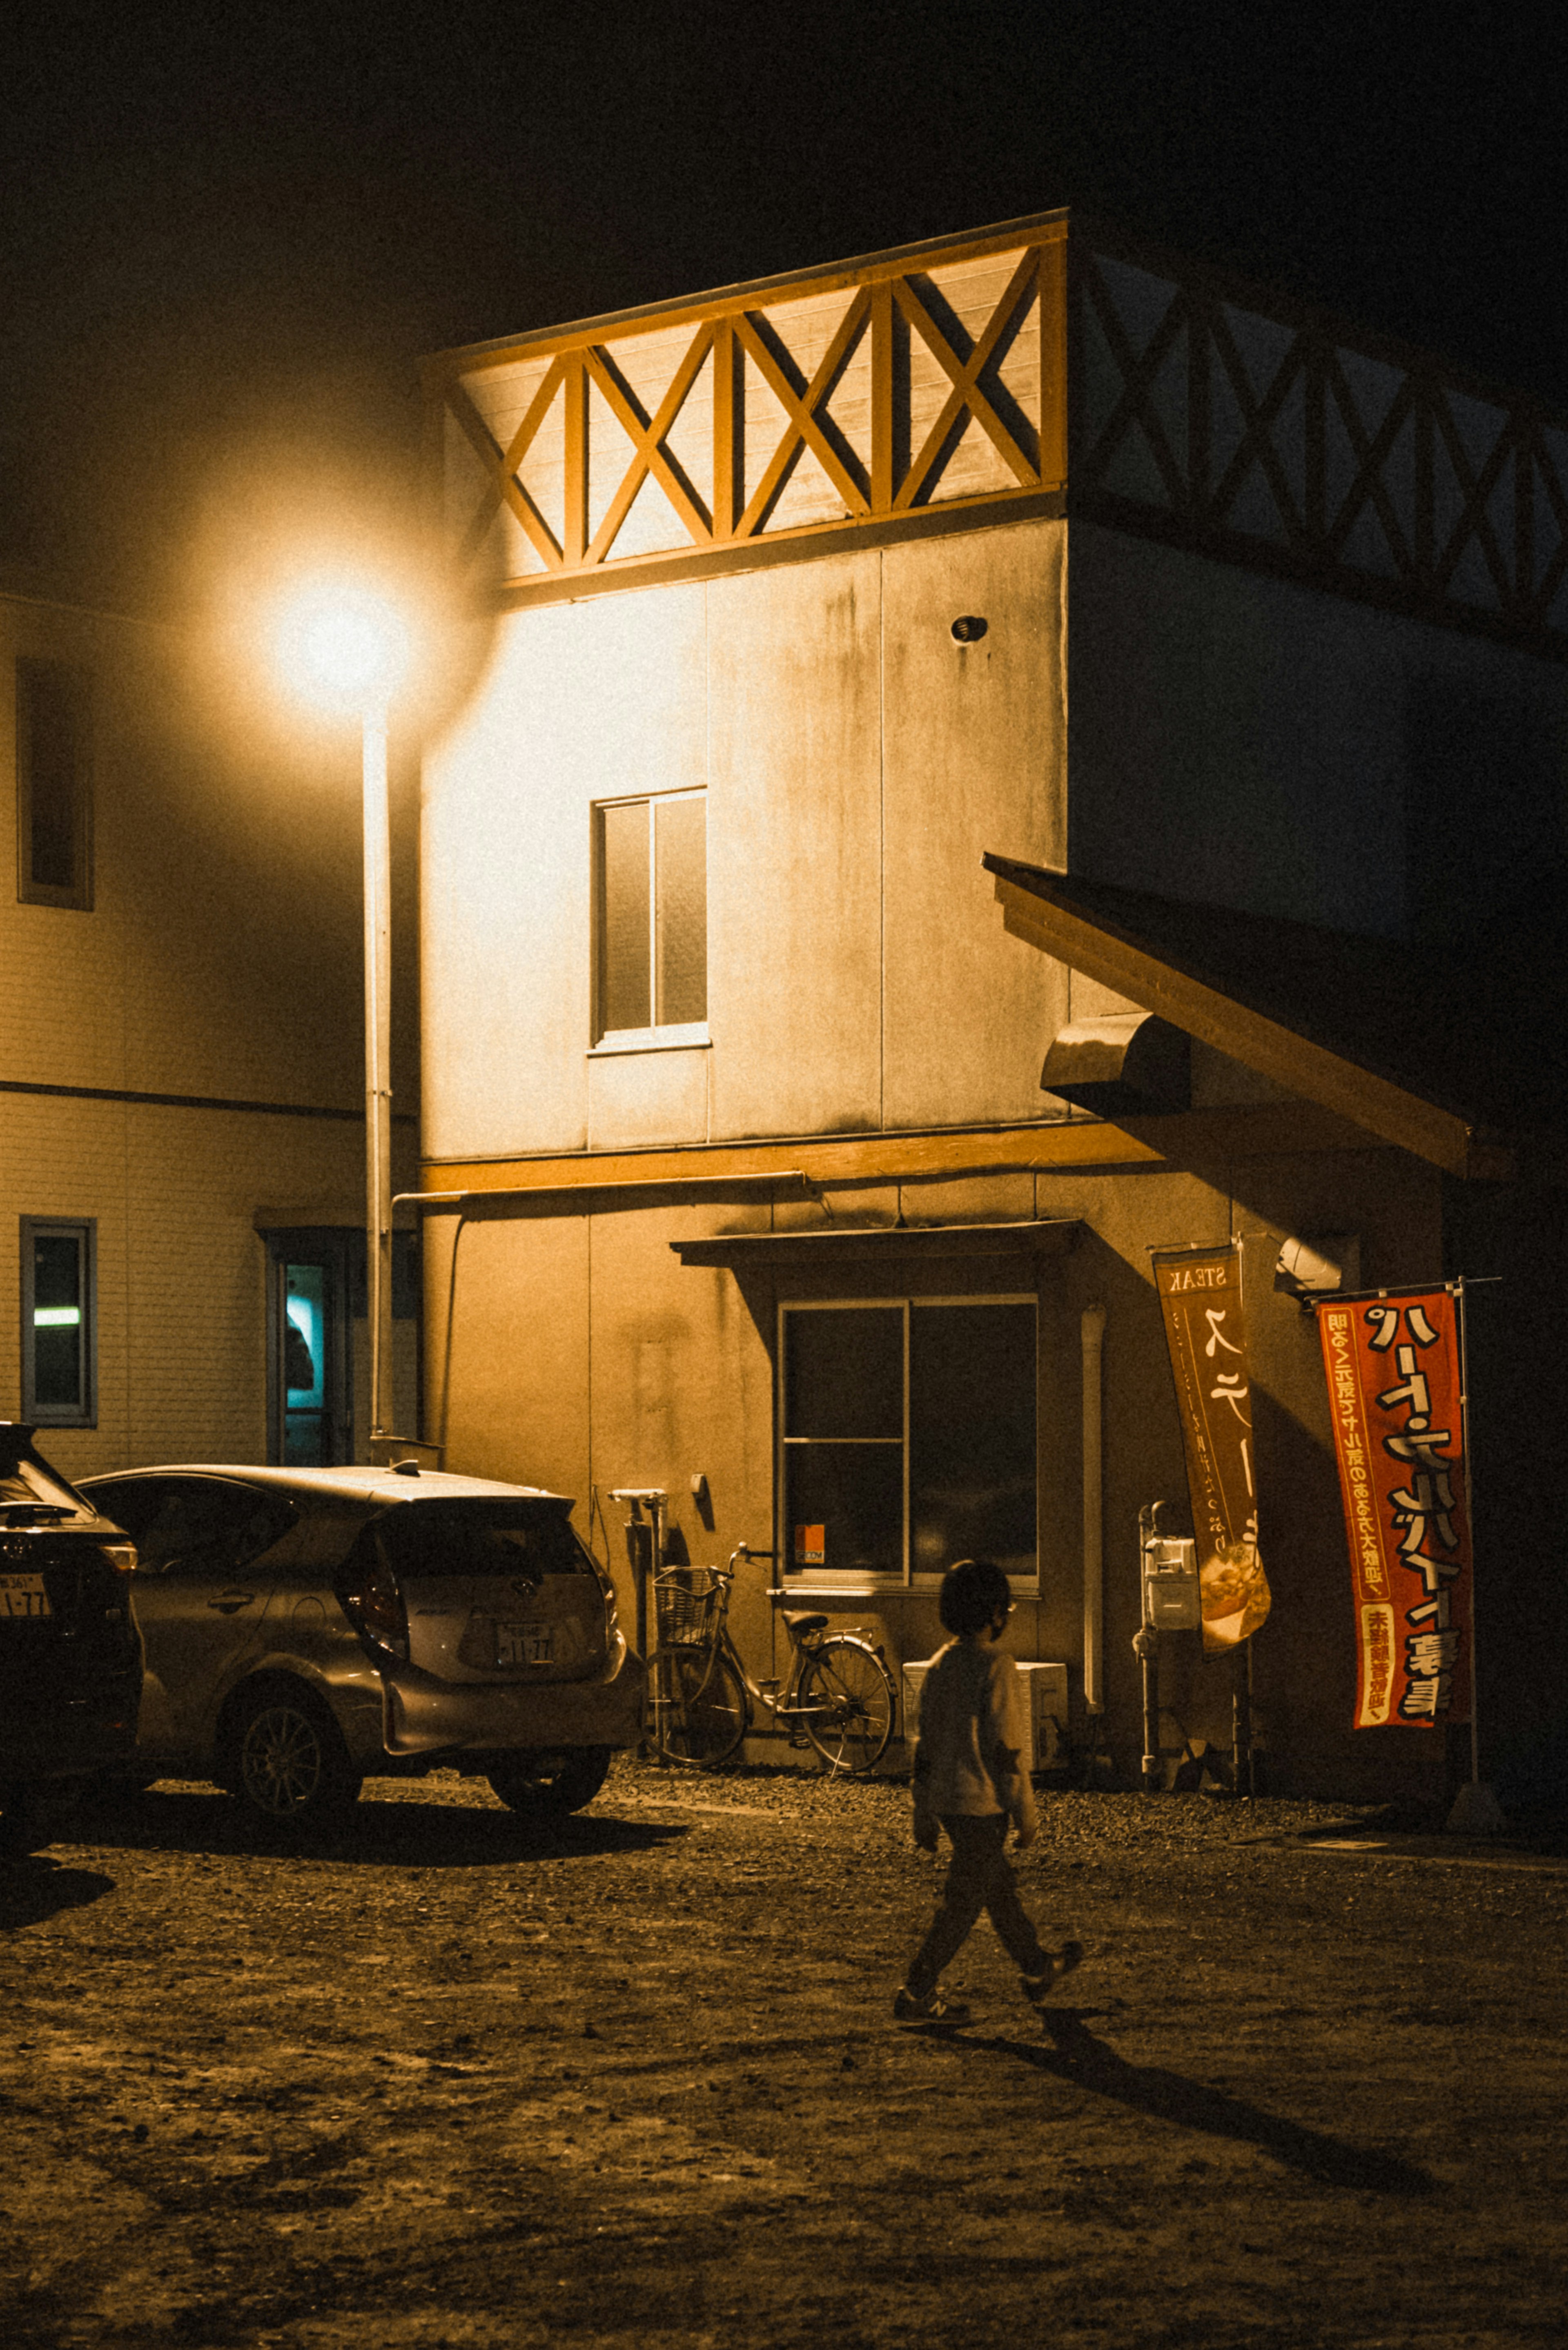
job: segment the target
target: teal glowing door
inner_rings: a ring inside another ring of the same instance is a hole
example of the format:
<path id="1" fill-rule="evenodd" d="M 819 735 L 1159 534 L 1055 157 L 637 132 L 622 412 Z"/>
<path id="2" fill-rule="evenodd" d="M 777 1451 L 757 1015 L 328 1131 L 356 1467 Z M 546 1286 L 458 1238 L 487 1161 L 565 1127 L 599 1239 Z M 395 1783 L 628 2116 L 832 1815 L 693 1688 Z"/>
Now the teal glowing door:
<path id="1" fill-rule="evenodd" d="M 352 1459 L 352 1418 L 348 1394 L 348 1265 L 344 1234 L 327 1230 L 269 1234 L 269 1458 L 277 1465 L 302 1467 L 332 1465 Z"/>

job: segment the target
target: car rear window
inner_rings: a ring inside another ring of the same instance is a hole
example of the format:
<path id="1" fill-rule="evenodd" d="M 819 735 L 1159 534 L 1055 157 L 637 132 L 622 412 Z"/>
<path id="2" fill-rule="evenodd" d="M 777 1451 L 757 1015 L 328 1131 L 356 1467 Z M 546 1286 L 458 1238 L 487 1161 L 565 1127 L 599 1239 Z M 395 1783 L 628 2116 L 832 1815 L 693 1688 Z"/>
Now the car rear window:
<path id="1" fill-rule="evenodd" d="M 546 1575 L 592 1574 L 592 1564 L 569 1523 L 569 1502 L 525 1499 L 476 1500 L 402 1503 L 389 1509 L 374 1522 L 375 1537 L 400 1578 L 526 1575 L 532 1580 Z"/>
<path id="2" fill-rule="evenodd" d="M 0 1474 L 0 1511 L 14 1511 L 44 1503 L 55 1508 L 65 1508 L 74 1516 L 84 1515 L 84 1503 L 67 1483 L 53 1475 L 41 1461 L 23 1459 L 7 1461 Z"/>

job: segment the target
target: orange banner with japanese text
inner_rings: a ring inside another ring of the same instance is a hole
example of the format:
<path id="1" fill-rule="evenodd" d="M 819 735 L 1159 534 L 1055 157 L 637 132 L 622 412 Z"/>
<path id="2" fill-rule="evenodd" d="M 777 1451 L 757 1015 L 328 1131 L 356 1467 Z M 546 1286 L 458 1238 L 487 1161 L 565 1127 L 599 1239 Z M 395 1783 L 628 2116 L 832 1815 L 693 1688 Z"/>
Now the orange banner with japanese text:
<path id="1" fill-rule="evenodd" d="M 1204 1649 L 1232 1650 L 1262 1625 L 1270 1612 L 1271 1596 L 1259 1554 L 1250 1382 L 1241 1285 L 1241 1253 L 1233 1243 L 1208 1249 L 1155 1250 L 1153 1260 L 1181 1423 L 1198 1558 Z"/>
<path id="2" fill-rule="evenodd" d="M 1454 1297 L 1446 1288 L 1320 1305 L 1317 1313 L 1352 1570 L 1358 1667 L 1354 1727 L 1432 1726 L 1469 1721 L 1470 1707 L 1470 1532 L 1466 1493 L 1459 1346 Z"/>

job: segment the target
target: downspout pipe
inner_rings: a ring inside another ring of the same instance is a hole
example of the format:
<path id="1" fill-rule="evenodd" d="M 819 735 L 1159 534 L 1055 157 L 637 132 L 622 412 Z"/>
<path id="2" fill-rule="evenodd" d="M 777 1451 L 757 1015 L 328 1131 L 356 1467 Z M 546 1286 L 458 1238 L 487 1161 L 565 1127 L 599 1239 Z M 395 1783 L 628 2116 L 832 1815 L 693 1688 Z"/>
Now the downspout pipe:
<path id="1" fill-rule="evenodd" d="M 1106 1315 L 1103 1305 L 1087 1305 L 1081 1316 L 1083 1491 L 1084 1684 L 1085 1707 L 1091 1714 L 1104 1711 L 1103 1669 L 1104 1632 L 1103 1482 L 1103 1343 Z"/>

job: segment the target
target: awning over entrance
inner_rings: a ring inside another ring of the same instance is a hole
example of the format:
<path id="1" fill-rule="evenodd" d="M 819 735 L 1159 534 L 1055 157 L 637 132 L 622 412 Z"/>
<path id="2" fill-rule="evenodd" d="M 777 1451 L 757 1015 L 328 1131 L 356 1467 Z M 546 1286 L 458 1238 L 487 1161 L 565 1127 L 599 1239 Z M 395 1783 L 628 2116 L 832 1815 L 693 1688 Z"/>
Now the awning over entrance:
<path id="1" fill-rule="evenodd" d="M 738 1234 L 673 1241 L 670 1245 L 684 1265 L 728 1266 L 738 1270 L 762 1266 L 826 1267 L 853 1263 L 901 1263 L 982 1256 L 1058 1256 L 1074 1247 L 1083 1226 L 1075 1219 L 1049 1219 L 1001 1223 L 934 1226 L 884 1226 Z"/>
<path id="2" fill-rule="evenodd" d="M 1153 1014 L 1377 1137 L 1459 1176 L 1505 1180 L 1515 1170 L 1511 1145 L 1522 1128 L 1562 1136 L 1568 1130 L 1568 1097 L 1560 1047 L 1563 973 L 1527 962 L 1515 937 L 1480 933 L 1450 942 L 1440 951 L 1227 910 L 1153 898 L 987 853 L 1007 930 Z"/>

